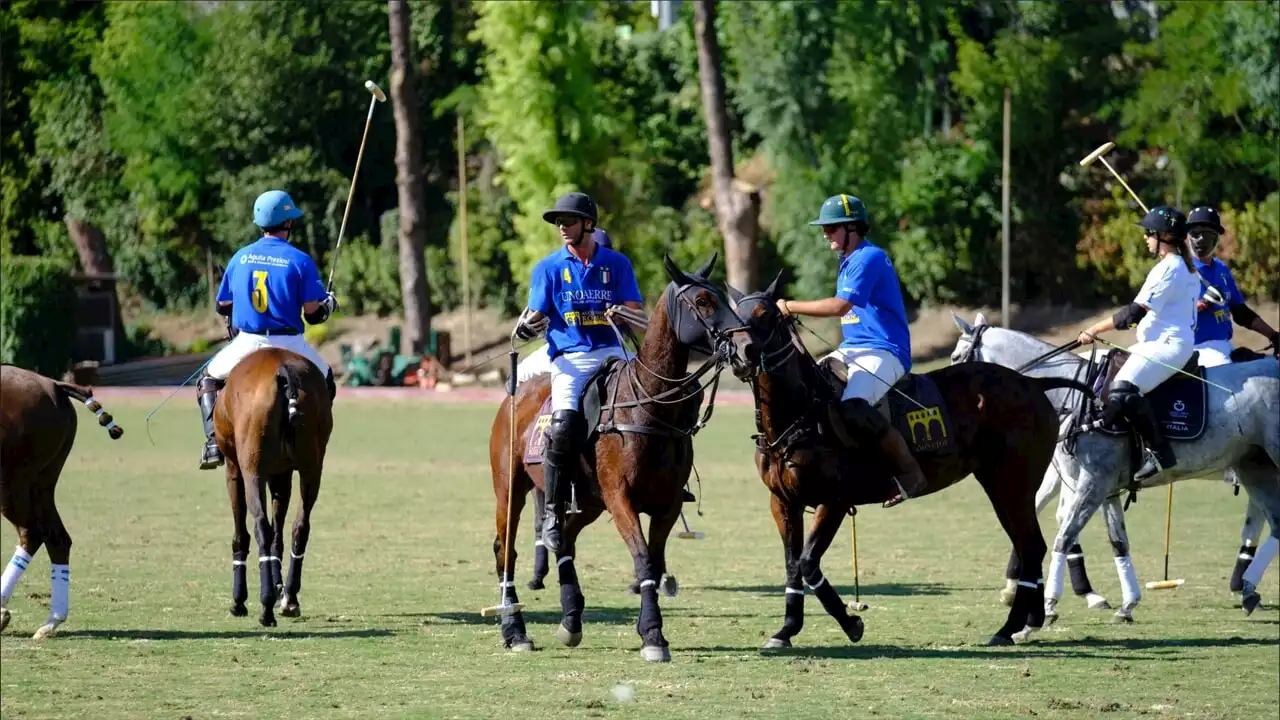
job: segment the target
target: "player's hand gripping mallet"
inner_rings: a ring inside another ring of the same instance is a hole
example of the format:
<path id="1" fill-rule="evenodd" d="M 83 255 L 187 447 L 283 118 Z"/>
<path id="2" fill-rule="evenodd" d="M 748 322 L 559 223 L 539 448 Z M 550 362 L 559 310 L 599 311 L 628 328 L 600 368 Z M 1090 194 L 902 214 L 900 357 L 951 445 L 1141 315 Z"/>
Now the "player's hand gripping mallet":
<path id="1" fill-rule="evenodd" d="M 387 97 L 380 87 L 371 80 L 366 80 L 365 87 L 372 95 L 355 167 L 337 242 L 335 248 L 326 290 L 331 291 L 339 253 L 348 220 L 360 167 L 375 106 L 380 102 L 386 102 Z"/>

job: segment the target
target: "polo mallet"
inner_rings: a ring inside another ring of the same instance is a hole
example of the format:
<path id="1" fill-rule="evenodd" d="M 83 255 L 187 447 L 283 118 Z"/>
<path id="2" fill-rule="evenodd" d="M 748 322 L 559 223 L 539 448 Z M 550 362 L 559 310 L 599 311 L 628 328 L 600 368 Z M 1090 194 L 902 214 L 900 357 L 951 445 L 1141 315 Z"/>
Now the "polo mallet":
<path id="1" fill-rule="evenodd" d="M 858 567 L 857 542 L 856 529 L 856 515 L 850 518 L 851 523 L 852 543 L 851 556 L 852 554 L 852 566 L 854 579 L 855 597 L 853 601 L 847 604 L 847 608 L 852 611 L 859 612 L 867 610 L 869 606 L 867 604 L 860 601 L 860 589 Z"/>
<path id="2" fill-rule="evenodd" d="M 508 503 L 504 533 L 503 576 L 499 585 L 500 594 L 499 605 L 483 608 L 480 613 L 482 617 L 487 617 L 514 614 L 522 609 L 522 603 L 508 603 L 505 591 L 509 584 L 514 588 L 514 578 L 509 560 L 514 553 L 511 543 L 513 530 L 512 511 L 514 494 L 515 470 L 518 459 L 515 452 L 516 418 L 517 413 L 516 392 L 517 369 L 519 354 L 515 347 L 515 339 L 513 333 L 510 351 L 508 355 L 509 363 L 508 367 L 509 373 L 506 384 L 507 395 L 509 402 L 508 470 L 507 474 L 508 490 L 507 497 Z"/>
<path id="3" fill-rule="evenodd" d="M 376 104 L 380 102 L 386 102 L 387 97 L 380 87 L 371 80 L 366 80 L 365 87 L 372 95 L 355 167 L 337 242 L 334 249 L 334 255 L 326 290 L 331 291 L 335 271 L 342 240 L 348 220 L 359 170 L 361 163 L 369 129 Z"/>
<path id="4" fill-rule="evenodd" d="M 1162 581 L 1150 581 L 1144 584 L 1150 590 L 1174 589 L 1185 583 L 1184 579 L 1169 580 L 1169 566 L 1171 519 L 1173 496 L 1173 483 L 1170 482 L 1167 503 L 1165 537 L 1164 572 Z"/>
<path id="5" fill-rule="evenodd" d="M 704 538 L 705 534 L 701 532 L 692 531 L 689 526 L 686 520 L 682 509 L 680 513 L 680 518 L 685 530 L 676 534 L 679 539 L 691 539 L 695 540 Z"/>

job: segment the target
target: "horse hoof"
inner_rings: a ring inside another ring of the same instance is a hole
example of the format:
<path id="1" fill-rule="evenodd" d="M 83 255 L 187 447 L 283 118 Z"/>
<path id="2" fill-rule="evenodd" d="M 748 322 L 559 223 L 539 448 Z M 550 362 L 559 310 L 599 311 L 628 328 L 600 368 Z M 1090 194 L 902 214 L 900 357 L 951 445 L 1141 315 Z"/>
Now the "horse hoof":
<path id="1" fill-rule="evenodd" d="M 1086 597 L 1088 608 L 1094 610 L 1102 610 L 1111 609 L 1109 602 L 1102 596 L 1095 593 L 1089 593 Z"/>
<path id="2" fill-rule="evenodd" d="M 1059 617 L 1056 611 L 1046 610 L 1044 617 L 1044 623 L 1043 627 L 1048 627 L 1052 625 L 1057 621 Z"/>
<path id="3" fill-rule="evenodd" d="M 663 574 L 660 585 L 663 594 L 667 597 L 676 597 L 679 592 L 679 583 L 675 576 L 667 574 Z"/>
<path id="4" fill-rule="evenodd" d="M 6 609 L 0 607 L 0 631 L 3 631 L 8 625 L 11 619 L 11 613 Z"/>
<path id="5" fill-rule="evenodd" d="M 273 614 L 265 614 L 260 617 L 260 625 L 264 627 L 277 627 L 277 622 Z"/>
<path id="6" fill-rule="evenodd" d="M 779 650 L 791 648 L 792 646 L 789 640 L 775 637 L 772 637 L 763 645 L 762 650 Z"/>
<path id="7" fill-rule="evenodd" d="M 300 617 L 300 605 L 295 602 L 284 605 L 280 608 L 280 614 L 285 617 L 294 618 Z"/>
<path id="8" fill-rule="evenodd" d="M 524 640 L 512 642 L 509 646 L 509 650 L 514 653 L 524 653 L 533 652 L 535 648 L 533 642 L 525 638 Z"/>
<path id="9" fill-rule="evenodd" d="M 530 580 L 527 584 L 527 588 L 531 590 L 540 590 L 545 589 L 545 585 L 542 578 L 535 578 Z"/>
<path id="10" fill-rule="evenodd" d="M 1133 618 L 1131 614 L 1124 614 L 1123 611 L 1117 611 L 1112 618 L 1112 624 L 1130 624 L 1134 622 Z"/>
<path id="11" fill-rule="evenodd" d="M 862 639 L 865 629 L 865 625 L 859 616 L 850 616 L 848 621 L 842 624 L 848 638 L 851 642 L 856 643 Z"/>
<path id="12" fill-rule="evenodd" d="M 574 632 L 567 629 L 562 623 L 557 627 L 556 636 L 558 641 L 563 645 L 567 647 L 577 647 L 581 642 L 583 635 L 581 631 Z"/>
<path id="13" fill-rule="evenodd" d="M 1010 646 L 1014 644 L 1014 641 L 1010 638 L 998 634 L 991 637 L 987 644 L 988 647 L 995 647 Z"/>
<path id="14" fill-rule="evenodd" d="M 1016 592 L 1008 589 L 1003 589 L 1000 593 L 1000 600 L 1002 604 L 1008 607 L 1012 607 L 1015 597 Z"/>
<path id="15" fill-rule="evenodd" d="M 1260 594 L 1254 592 L 1245 596 L 1242 600 L 1241 606 L 1247 615 L 1251 615 L 1253 611 L 1259 607 L 1261 603 L 1261 599 Z"/>
<path id="16" fill-rule="evenodd" d="M 33 640 L 45 640 L 53 637 L 57 631 L 57 624 L 47 623 L 40 627 L 33 636 Z"/>
<path id="17" fill-rule="evenodd" d="M 1012 640 L 1014 644 L 1024 644 L 1030 641 L 1033 634 L 1042 629 L 1028 625 L 1023 630 L 1016 632 L 1012 635 Z"/>
<path id="18" fill-rule="evenodd" d="M 642 659 L 647 662 L 670 662 L 671 655 L 668 647 L 662 646 L 644 646 L 640 651 Z"/>
<path id="19" fill-rule="evenodd" d="M 247 616 L 247 609 L 245 605 L 241 604 L 233 604 L 229 610 L 229 614 L 234 617 L 243 617 Z"/>

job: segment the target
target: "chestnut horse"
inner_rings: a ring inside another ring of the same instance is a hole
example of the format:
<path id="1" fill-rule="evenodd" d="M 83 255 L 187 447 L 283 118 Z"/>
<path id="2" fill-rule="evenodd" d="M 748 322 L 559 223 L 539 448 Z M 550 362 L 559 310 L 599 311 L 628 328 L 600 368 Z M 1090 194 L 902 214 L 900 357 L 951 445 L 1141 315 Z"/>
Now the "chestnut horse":
<path id="1" fill-rule="evenodd" d="M 124 432 L 93 397 L 91 389 L 51 379 L 12 365 L 0 365 L 0 514 L 12 523 L 18 533 L 19 545 L 0 579 L 0 631 L 8 625 L 11 615 L 7 605 L 19 579 L 42 545 L 47 545 L 52 568 L 50 615 L 33 637 L 42 639 L 53 635 L 59 625 L 67 619 L 69 608 L 69 557 L 72 541 L 56 508 L 55 491 L 60 474 L 73 446 L 77 428 L 77 415 L 71 400 L 80 402 L 97 415 L 99 424 L 107 429 L 112 440 L 120 438 Z"/>
<path id="2" fill-rule="evenodd" d="M 279 596 L 281 614 L 290 618 L 300 616 L 299 596 L 303 561 L 310 531 L 310 516 L 319 492 L 324 458 L 332 427 L 332 399 L 323 374 L 309 360 L 291 351 L 266 347 L 244 357 L 229 374 L 214 411 L 215 437 L 226 461 L 225 470 L 235 529 L 232 541 L 233 567 L 233 602 L 230 611 L 233 616 L 247 616 L 246 562 L 250 543 L 245 511 L 252 515 L 259 552 L 261 626 L 275 627 L 274 605 Z M 283 527 L 287 516 L 295 470 L 298 474 L 302 505 L 294 520 L 290 568 L 286 582 L 282 582 Z M 273 503 L 271 519 L 266 514 L 266 495 L 269 488 Z"/>
<path id="3" fill-rule="evenodd" d="M 587 418 L 592 437 L 584 444 L 581 466 L 574 481 L 581 513 L 567 513 L 562 547 L 556 554 L 563 617 L 557 632 L 558 641 L 572 648 L 581 642 L 584 602 L 573 561 L 577 535 L 607 509 L 632 556 L 641 599 L 637 631 L 642 640 L 641 656 L 648 661 L 667 661 L 671 658 L 656 595 L 660 578 L 668 594 L 675 593 L 675 581 L 666 576 L 665 545 L 682 509 L 683 493 L 692 465 L 692 440 L 701 393 L 698 380 L 710 371 L 718 374 L 733 353 L 730 336 L 742 326 L 725 296 L 706 279 L 716 259 L 715 255 L 694 274 L 685 274 L 665 257 L 665 267 L 671 281 L 657 303 L 639 351 L 632 359 L 614 365 L 604 384 L 601 416 Z M 518 604 L 515 587 L 516 529 L 529 489 L 543 486 L 542 465 L 523 462 L 528 432 L 550 392 L 550 379 L 545 375 L 523 382 L 515 393 L 517 434 L 513 459 L 509 446 L 511 397 L 505 398 L 496 415 L 490 437 L 490 458 L 496 506 L 495 560 L 504 604 Z M 501 629 L 504 646 L 516 651 L 533 650 L 521 612 L 503 615 Z M 707 350 L 712 355 L 701 371 L 686 376 L 691 345 Z M 507 537 L 509 464 L 517 460 L 510 512 L 512 526 Z M 638 516 L 642 512 L 651 516 L 647 543 Z"/>
<path id="4" fill-rule="evenodd" d="M 766 644 L 765 649 L 787 648 L 803 627 L 804 586 L 810 589 L 854 643 L 863 636 L 863 620 L 850 613 L 821 571 L 820 562 L 844 519 L 858 505 L 883 502 L 897 493 L 888 464 L 875 449 L 861 452 L 846 450 L 828 423 L 828 409 L 840 400 L 840 390 L 804 348 L 791 319 L 785 320 L 776 307 L 777 278 L 766 291 L 745 296 L 730 287 L 737 311 L 748 324 L 748 341 L 737 343 L 742 363 L 734 363 L 735 373 L 752 387 L 758 418 L 756 464 L 762 480 L 771 493 L 771 511 L 784 544 L 786 561 L 785 622 Z M 1041 382 L 991 363 L 966 363 L 926 374 L 936 385 L 951 421 L 944 429 L 952 436 L 953 452 L 917 458 L 929 483 L 921 495 L 936 493 L 973 474 L 987 494 L 999 520 L 1023 562 L 1015 601 L 1004 626 L 990 639 L 993 646 L 1023 641 L 1044 624 L 1042 564 L 1046 549 L 1035 509 L 1035 493 L 1054 453 L 1058 432 L 1058 418 L 1044 391 L 1070 381 Z M 806 507 L 816 508 L 807 538 L 801 523 Z"/>

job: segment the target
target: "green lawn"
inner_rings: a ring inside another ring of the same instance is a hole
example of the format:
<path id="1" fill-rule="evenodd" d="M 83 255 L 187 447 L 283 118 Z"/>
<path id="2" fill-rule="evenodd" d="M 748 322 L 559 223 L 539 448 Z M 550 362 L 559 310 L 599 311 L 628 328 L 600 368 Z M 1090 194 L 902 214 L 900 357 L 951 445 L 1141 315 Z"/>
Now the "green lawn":
<path id="1" fill-rule="evenodd" d="M 1176 591 L 1148 592 L 1129 627 L 1113 625 L 1107 612 L 1087 611 L 1075 597 L 1064 598 L 1061 621 L 1024 647 L 988 649 L 983 645 L 1006 614 L 997 597 L 1009 545 L 975 483 L 889 511 L 867 508 L 858 519 L 866 636 L 852 646 L 811 597 L 806 626 L 793 652 L 767 657 L 756 650 L 782 622 L 782 554 L 763 487 L 752 471 L 749 408 L 723 406 L 696 441 L 705 517 L 689 517 L 704 541 L 671 540 L 670 567 L 683 584 L 679 597 L 662 601 L 674 662 L 651 666 L 640 661 L 634 625 L 639 599 L 626 593 L 632 562 L 606 516 L 584 534 L 577 560 L 587 606 L 584 644 L 573 650 L 554 645 L 558 590 L 521 591 L 538 653 L 514 656 L 501 649 L 495 621 L 477 613 L 497 600 L 492 555 L 493 505 L 486 451 L 493 406 L 400 401 L 340 400 L 324 485 L 316 508 L 301 600 L 304 615 L 265 632 L 256 622 L 257 577 L 250 571 L 250 618 L 229 618 L 231 522 L 222 475 L 195 469 L 201 438 L 194 404 L 183 394 L 155 417 L 151 447 L 142 420 L 154 400 L 107 402 L 127 433 L 114 443 L 83 412 L 79 441 L 61 481 L 60 506 L 74 540 L 71 616 L 58 637 L 40 644 L 28 639 L 48 612 L 48 560 L 40 552 L 11 601 L 13 621 L 0 643 L 0 704 L 4 718 L 46 718 L 595 717 L 727 718 L 750 717 L 1160 717 L 1275 718 L 1280 670 L 1279 572 L 1273 567 L 1262 591 L 1268 606 L 1246 618 L 1225 589 L 1244 503 L 1218 481 L 1179 485 L 1176 494 L 1172 573 L 1188 582 Z M 1128 519 L 1140 578 L 1159 579 L 1162 557 L 1164 493 L 1146 492 Z M 1084 541 L 1097 589 L 1118 601 L 1118 584 L 1100 520 L 1086 529 Z M 828 555 L 826 574 L 852 599 L 848 527 Z M 520 587 L 529 575 L 529 516 L 522 521 Z M 6 522 L 0 540 L 6 562 L 15 538 Z M 614 699 L 618 683 L 634 686 L 631 702 Z"/>

